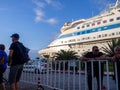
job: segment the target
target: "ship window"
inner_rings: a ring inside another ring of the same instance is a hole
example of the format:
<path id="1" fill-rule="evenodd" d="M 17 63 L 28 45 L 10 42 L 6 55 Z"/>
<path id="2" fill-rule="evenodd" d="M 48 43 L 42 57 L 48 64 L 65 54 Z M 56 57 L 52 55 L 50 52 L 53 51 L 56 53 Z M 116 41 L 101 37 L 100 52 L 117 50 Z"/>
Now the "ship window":
<path id="1" fill-rule="evenodd" d="M 77 39 L 77 41 L 80 41 L 80 39 Z"/>
<path id="2" fill-rule="evenodd" d="M 105 34 L 105 37 L 107 37 L 107 34 Z"/>
<path id="3" fill-rule="evenodd" d="M 107 20 L 104 20 L 103 23 L 107 23 Z"/>
<path id="4" fill-rule="evenodd" d="M 67 41 L 64 42 L 67 43 Z"/>
<path id="5" fill-rule="evenodd" d="M 82 26 L 82 28 L 85 28 L 85 26 Z"/>
<path id="6" fill-rule="evenodd" d="M 116 36 L 117 35 L 120 33 L 116 32 Z"/>
<path id="7" fill-rule="evenodd" d="M 85 31 L 82 31 L 82 34 L 85 34 Z"/>
<path id="8" fill-rule="evenodd" d="M 91 26 L 89 25 L 88 23 L 87 27 Z"/>
<path id="9" fill-rule="evenodd" d="M 80 27 L 77 27 L 77 29 L 80 29 Z"/>
<path id="10" fill-rule="evenodd" d="M 111 22 L 115 20 L 113 19 L 108 20 Z"/>
<path id="11" fill-rule="evenodd" d="M 100 22 L 97 23 L 98 25 L 102 23 Z"/>
<path id="12" fill-rule="evenodd" d="M 92 32 L 97 32 L 97 29 L 92 29 Z"/>
<path id="13" fill-rule="evenodd" d="M 92 26 L 95 26 L 95 23 L 92 23 Z"/>
<path id="14" fill-rule="evenodd" d="M 82 38 L 82 40 L 85 40 L 85 38 Z"/>
<path id="15" fill-rule="evenodd" d="M 120 27 L 120 24 L 118 24 L 118 27 Z"/>
<path id="16" fill-rule="evenodd" d="M 98 35 L 98 38 L 101 38 L 101 35 Z"/>
<path id="17" fill-rule="evenodd" d="M 112 36 L 114 36 L 114 33 L 112 33 Z"/>
<path id="18" fill-rule="evenodd" d="M 92 31 L 90 30 L 85 31 L 88 33 L 89 33 Z"/>
<path id="19" fill-rule="evenodd" d="M 108 28 L 109 27 L 104 27 L 104 30 L 107 30 Z"/>
<path id="20" fill-rule="evenodd" d="M 80 35 L 80 32 L 78 32 L 77 35 Z"/>
<path id="21" fill-rule="evenodd" d="M 120 17 L 117 17 L 117 20 L 120 20 Z"/>

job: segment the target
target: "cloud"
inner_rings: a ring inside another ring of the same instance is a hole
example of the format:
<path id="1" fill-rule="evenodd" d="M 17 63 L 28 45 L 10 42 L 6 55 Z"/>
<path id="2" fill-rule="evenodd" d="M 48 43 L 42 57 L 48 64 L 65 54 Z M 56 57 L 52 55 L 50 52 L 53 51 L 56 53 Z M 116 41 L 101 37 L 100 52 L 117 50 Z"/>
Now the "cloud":
<path id="1" fill-rule="evenodd" d="M 50 24 L 54 24 L 58 23 L 58 20 L 54 18 L 50 18 L 46 19 L 47 17 L 45 14 L 44 8 L 49 5 L 50 6 L 55 7 L 56 10 L 56 8 L 59 9 L 62 7 L 61 3 L 56 0 L 32 0 L 32 1 L 36 6 L 36 8 L 34 10 L 36 16 L 35 17 L 35 21 L 38 22 L 45 22 Z M 46 18 L 45 19 L 45 17 L 46 17 Z"/>
<path id="2" fill-rule="evenodd" d="M 45 21 L 50 24 L 54 24 L 58 23 L 58 20 L 54 18 L 51 18 Z"/>
<path id="3" fill-rule="evenodd" d="M 96 7 L 98 7 L 96 8 L 100 11 L 107 9 L 109 4 L 111 3 L 110 0 L 91 0 L 89 1 L 93 4 L 93 8 Z"/>
<path id="4" fill-rule="evenodd" d="M 59 2 L 55 0 L 45 0 L 46 3 L 58 9 L 61 9 L 62 8 L 62 4 Z"/>
<path id="5" fill-rule="evenodd" d="M 40 0 L 32 0 L 32 1 L 36 6 L 40 8 L 44 8 L 45 7 L 45 3 L 43 2 L 38 1 Z"/>
<path id="6" fill-rule="evenodd" d="M 42 21 L 44 16 L 45 16 L 43 11 L 40 9 L 36 9 L 34 10 L 36 15 L 35 20 L 37 22 L 41 22 Z"/>

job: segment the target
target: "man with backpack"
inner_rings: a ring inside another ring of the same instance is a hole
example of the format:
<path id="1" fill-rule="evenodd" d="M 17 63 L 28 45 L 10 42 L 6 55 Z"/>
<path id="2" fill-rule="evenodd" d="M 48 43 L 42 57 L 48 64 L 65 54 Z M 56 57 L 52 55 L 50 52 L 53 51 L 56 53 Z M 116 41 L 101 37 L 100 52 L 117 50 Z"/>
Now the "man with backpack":
<path id="1" fill-rule="evenodd" d="M 13 90 L 18 90 L 18 83 L 20 79 L 22 72 L 24 63 L 28 61 L 29 60 L 28 55 L 28 49 L 26 49 L 26 47 L 20 42 L 19 41 L 19 34 L 16 33 L 11 36 L 12 40 L 12 44 L 10 45 L 9 52 L 9 58 L 8 65 L 10 65 L 9 81 L 10 85 L 10 89 Z"/>

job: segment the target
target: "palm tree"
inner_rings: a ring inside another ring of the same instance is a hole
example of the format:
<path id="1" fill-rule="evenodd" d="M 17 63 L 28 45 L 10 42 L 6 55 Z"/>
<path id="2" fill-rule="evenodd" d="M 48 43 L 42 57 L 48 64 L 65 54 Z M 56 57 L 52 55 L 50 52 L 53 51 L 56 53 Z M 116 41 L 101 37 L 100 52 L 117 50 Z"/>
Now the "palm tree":
<path id="1" fill-rule="evenodd" d="M 69 50 L 68 51 L 62 50 L 61 50 L 57 53 L 55 53 L 56 60 L 74 60 L 78 58 L 77 52 Z M 69 69 L 68 68 L 68 62 L 65 62 L 65 70 Z M 60 66 L 61 64 L 61 70 L 63 70 L 63 62 L 61 62 Z M 57 68 L 59 66 L 57 63 Z"/>
<path id="2" fill-rule="evenodd" d="M 102 47 L 102 50 L 107 54 L 105 55 L 112 57 L 110 56 L 114 56 L 115 52 L 114 54 L 114 47 L 120 45 L 120 39 L 112 39 L 112 41 L 107 43 L 107 46 Z M 113 67 L 113 68 L 112 72 L 114 70 L 115 72 L 114 63 L 112 62 L 108 64 L 110 65 L 109 66 Z M 114 73 L 113 78 L 115 81 L 115 75 Z"/>
<path id="3" fill-rule="evenodd" d="M 112 41 L 107 43 L 107 45 L 103 47 L 102 48 L 103 52 L 104 51 L 107 56 L 114 56 L 114 47 L 118 45 L 120 45 L 120 39 L 112 39 Z"/>
<path id="4" fill-rule="evenodd" d="M 77 52 L 69 50 L 67 50 L 69 51 L 61 50 L 57 53 L 55 53 L 56 60 L 68 60 L 77 59 L 78 57 Z"/>

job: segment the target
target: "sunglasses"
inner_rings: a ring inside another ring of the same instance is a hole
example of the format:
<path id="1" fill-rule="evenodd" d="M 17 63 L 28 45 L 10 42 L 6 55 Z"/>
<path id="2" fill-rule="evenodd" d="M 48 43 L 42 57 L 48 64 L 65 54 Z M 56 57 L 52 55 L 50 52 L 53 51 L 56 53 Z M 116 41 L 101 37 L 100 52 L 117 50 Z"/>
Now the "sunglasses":
<path id="1" fill-rule="evenodd" d="M 93 50 L 97 52 L 98 51 L 100 50 Z"/>

